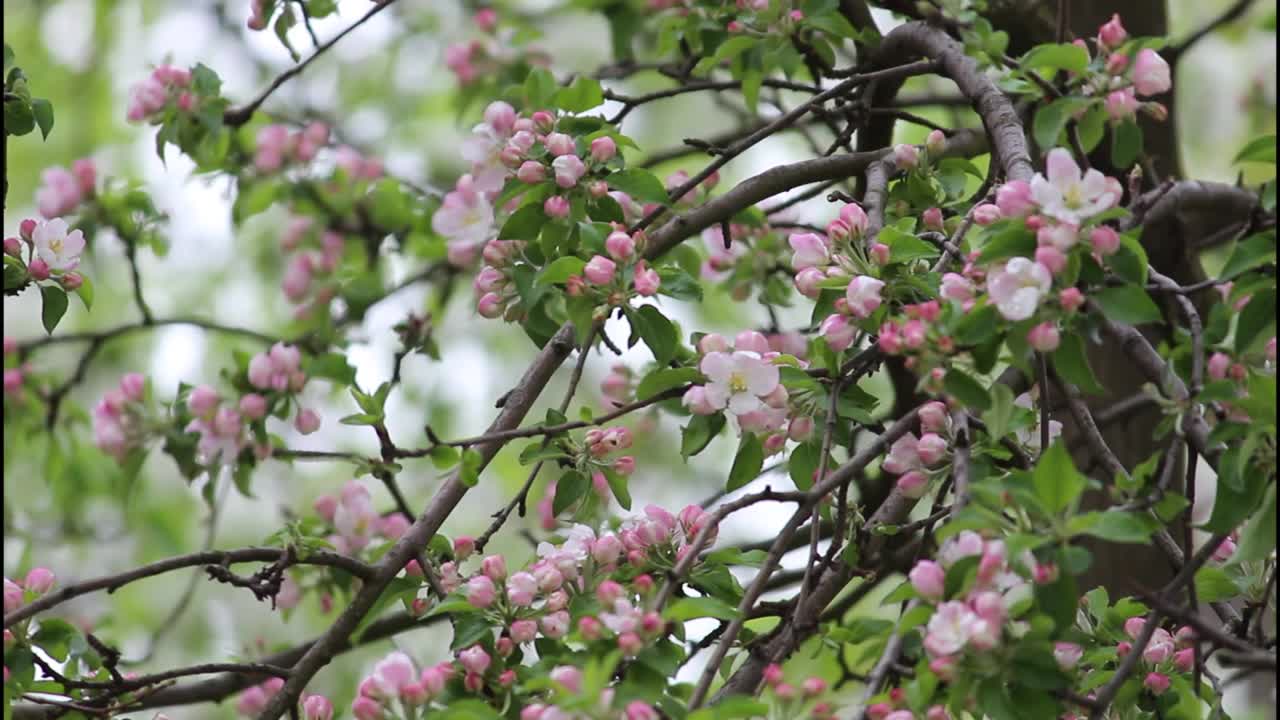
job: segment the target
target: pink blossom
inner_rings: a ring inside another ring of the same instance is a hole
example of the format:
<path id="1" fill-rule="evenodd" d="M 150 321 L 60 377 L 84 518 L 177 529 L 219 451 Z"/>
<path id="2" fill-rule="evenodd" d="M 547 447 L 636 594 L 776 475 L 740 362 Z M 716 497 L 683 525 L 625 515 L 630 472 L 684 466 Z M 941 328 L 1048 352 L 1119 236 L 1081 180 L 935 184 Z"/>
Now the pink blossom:
<path id="1" fill-rule="evenodd" d="M 916 146 L 908 144 L 898 144 L 893 147 L 893 156 L 896 166 L 901 170 L 910 170 L 915 168 L 919 163 L 919 151 Z"/>
<path id="2" fill-rule="evenodd" d="M 527 572 L 517 572 L 507 582 L 507 596 L 513 605 L 524 607 L 531 605 L 538 589 L 538 583 L 534 576 Z"/>
<path id="3" fill-rule="evenodd" d="M 974 293 L 974 286 L 972 282 L 960 274 L 954 273 L 945 273 L 942 278 L 940 290 L 941 297 L 959 303 L 964 303 L 973 299 Z"/>
<path id="4" fill-rule="evenodd" d="M 921 461 L 917 450 L 918 440 L 914 434 L 907 433 L 893 443 L 882 464 L 884 471 L 896 474 L 902 474 L 912 470 L 919 469 Z"/>
<path id="5" fill-rule="evenodd" d="M 633 281 L 634 286 L 637 293 L 642 296 L 649 297 L 655 295 L 660 287 L 661 279 L 657 271 L 651 268 L 647 267 L 645 261 L 642 260 L 636 263 Z"/>
<path id="6" fill-rule="evenodd" d="M 1153 672 L 1148 674 L 1144 680 L 1143 685 L 1155 695 L 1160 695 L 1167 691 L 1170 685 L 1170 680 L 1168 676 L 1160 673 Z"/>
<path id="7" fill-rule="evenodd" d="M 835 351 L 840 352 L 852 346 L 858 332 L 858 328 L 847 320 L 845 316 L 837 314 L 831 314 L 820 324 L 819 335 L 824 338 L 830 347 Z"/>
<path id="8" fill-rule="evenodd" d="M 1107 95 L 1105 102 L 1105 110 L 1113 121 L 1121 121 L 1133 118 L 1139 108 L 1140 104 L 1134 93 L 1134 89 L 1130 87 L 1113 91 Z M 1112 57 L 1124 57 L 1118 55 Z"/>
<path id="9" fill-rule="evenodd" d="M 1194 669 L 1195 659 L 1194 655 L 1195 651 L 1194 648 L 1189 647 L 1174 652 L 1173 659 L 1174 667 L 1182 672 L 1189 672 Z"/>
<path id="10" fill-rule="evenodd" d="M 931 560 L 920 560 L 909 573 L 909 579 L 916 592 L 926 599 L 933 600 L 941 599 L 944 591 L 945 572 L 941 566 Z"/>
<path id="11" fill-rule="evenodd" d="M 946 145 L 946 136 L 941 130 L 935 129 L 929 132 L 926 138 L 925 147 L 931 154 L 936 155 L 944 150 Z"/>
<path id="12" fill-rule="evenodd" d="M 417 673 L 412 661 L 405 653 L 396 651 L 391 653 L 385 658 L 376 664 L 372 673 L 373 687 L 385 698 L 394 698 L 399 696 L 403 688 L 415 682 L 417 678 Z"/>
<path id="13" fill-rule="evenodd" d="M 505 306 L 501 297 L 495 293 L 486 293 L 477 301 L 477 311 L 482 317 L 493 319 L 501 317 L 505 310 Z"/>
<path id="14" fill-rule="evenodd" d="M 1220 352 L 1215 352 L 1210 357 L 1207 364 L 1207 367 L 1210 377 L 1215 380 L 1225 380 L 1232 361 L 1230 357 L 1224 353 Z"/>
<path id="15" fill-rule="evenodd" d="M 858 318 L 865 318 L 870 316 L 882 303 L 881 292 L 884 287 L 884 281 L 868 276 L 861 275 L 853 278 L 849 283 L 846 289 L 845 297 L 848 303 L 849 311 Z"/>
<path id="16" fill-rule="evenodd" d="M 541 619 L 540 624 L 543 634 L 552 639 L 557 639 L 564 636 L 568 631 L 570 623 L 570 617 L 568 612 L 564 610 L 559 610 L 546 615 Z"/>
<path id="17" fill-rule="evenodd" d="M 1103 69 L 1110 75 L 1121 75 L 1129 65 L 1129 58 L 1126 54 L 1118 52 L 1113 52 L 1107 59 Z M 1129 94 L 1132 94 L 1132 89 L 1128 87 Z"/>
<path id="18" fill-rule="evenodd" d="M 1053 322 L 1044 322 L 1034 326 L 1028 331 L 1027 342 L 1037 352 L 1047 353 L 1056 350 L 1060 342 L 1059 330 Z"/>
<path id="19" fill-rule="evenodd" d="M 1137 94 L 1146 97 L 1157 95 L 1168 91 L 1171 87 L 1171 73 L 1169 65 L 1154 49 L 1145 48 L 1139 51 L 1134 61 L 1131 75 Z"/>
<path id="20" fill-rule="evenodd" d="M 919 439 L 916 445 L 916 450 L 921 462 L 929 466 L 935 465 L 945 457 L 947 452 L 947 441 L 939 435 L 934 433 L 925 433 Z"/>
<path id="21" fill-rule="evenodd" d="M 997 190 L 996 202 L 997 208 L 1004 217 L 1025 217 L 1036 209 L 1036 204 L 1032 197 L 1031 187 L 1026 181 L 1014 180 L 1006 183 Z"/>
<path id="22" fill-rule="evenodd" d="M 1110 227 L 1105 225 L 1094 228 L 1090 235 L 1090 242 L 1095 252 L 1103 256 L 1108 256 L 1114 254 L 1119 248 L 1121 242 L 1120 237 L 1116 231 Z"/>
<path id="23" fill-rule="evenodd" d="M 705 386 L 706 401 L 716 409 L 727 408 L 736 415 L 741 415 L 760 409 L 763 404 L 760 399 L 773 392 L 779 381 L 779 370 L 776 366 L 762 359 L 758 352 L 736 351 L 731 354 L 720 352 L 707 353 L 698 367 L 710 380 Z"/>
<path id="24" fill-rule="evenodd" d="M 952 601 L 940 604 L 928 623 L 924 646 L 932 657 L 953 655 L 961 651 L 969 641 L 980 620 L 964 603 Z"/>
<path id="25" fill-rule="evenodd" d="M 1098 44 L 1106 49 L 1114 49 L 1120 46 L 1128 38 L 1128 33 L 1121 23 L 1119 14 L 1113 14 L 1110 20 L 1100 27 L 1098 34 Z"/>
<path id="26" fill-rule="evenodd" d="M 432 216 L 432 228 L 447 239 L 459 242 L 478 244 L 485 241 L 491 231 L 494 221 L 493 208 L 483 194 L 475 190 L 470 183 L 469 176 L 463 176 L 466 182 L 460 178 L 457 189 L 446 194 L 441 206 Z"/>
<path id="27" fill-rule="evenodd" d="M 682 404 L 692 413 L 696 415 L 711 415 L 723 408 L 714 405 L 709 398 L 705 386 L 692 386 L 684 395 L 682 399 Z"/>
<path id="28" fill-rule="evenodd" d="M 1229 537 L 1222 542 L 1215 550 L 1211 558 L 1214 562 L 1221 563 L 1227 562 L 1235 553 L 1237 549 L 1237 545 L 1234 539 Z"/>
<path id="29" fill-rule="evenodd" d="M 949 414 L 944 403 L 936 401 L 931 401 L 921 406 L 917 414 L 920 421 L 922 430 L 929 433 L 936 433 L 945 430 L 949 420 Z"/>
<path id="30" fill-rule="evenodd" d="M 617 149 L 615 141 L 610 136 L 603 136 L 593 140 L 590 144 L 590 153 L 593 159 L 602 163 L 607 162 L 616 155 Z"/>
<path id="31" fill-rule="evenodd" d="M 588 281 L 596 285 L 605 285 L 611 282 L 615 276 L 616 268 L 616 264 L 608 258 L 600 255 L 594 255 L 584 268 L 583 274 Z"/>
<path id="32" fill-rule="evenodd" d="M 1085 300 L 1081 291 L 1073 287 L 1062 289 L 1059 295 L 1059 302 L 1067 312 L 1073 312 L 1083 305 Z"/>
<path id="33" fill-rule="evenodd" d="M 306 435 L 312 434 L 318 430 L 321 423 L 321 419 L 318 413 L 314 409 L 307 408 L 299 411 L 295 419 L 295 427 L 301 434 Z"/>
<path id="34" fill-rule="evenodd" d="M 491 658 L 481 645 L 473 645 L 459 653 L 459 661 L 465 669 L 469 672 L 481 675 L 487 670 L 491 663 Z"/>
<path id="35" fill-rule="evenodd" d="M 645 702 L 640 700 L 636 700 L 629 703 L 624 710 L 624 720 L 660 720 L 661 716 L 652 706 Z"/>
<path id="36" fill-rule="evenodd" d="M 36 193 L 36 204 L 41 215 L 48 219 L 52 219 L 73 212 L 83 199 L 84 189 L 73 173 L 61 167 L 50 167 L 42 172 L 42 185 Z M 92 181 L 88 190 L 92 192 Z"/>
<path id="37" fill-rule="evenodd" d="M 865 233 L 868 226 L 869 220 L 863 208 L 857 202 L 844 205 L 839 212 L 839 218 L 848 228 L 852 237 L 855 239 L 861 238 Z"/>
<path id="38" fill-rule="evenodd" d="M 558 156 L 552 163 L 552 170 L 554 171 L 556 184 L 562 188 L 572 188 L 586 172 L 586 168 L 583 162 L 574 154 Z"/>
<path id="39" fill-rule="evenodd" d="M 520 165 L 515 175 L 520 181 L 531 184 L 536 184 L 542 182 L 546 177 L 546 168 L 541 162 L 533 160 L 527 160 Z"/>
<path id="40" fill-rule="evenodd" d="M 36 595 L 43 595 L 55 584 L 55 576 L 53 572 L 47 568 L 43 567 L 36 567 L 29 571 L 24 580 L 23 584 L 26 590 Z"/>
<path id="41" fill-rule="evenodd" d="M 797 233 L 789 236 L 788 242 L 793 250 L 792 261 L 792 266 L 797 271 L 812 267 L 819 267 L 827 265 L 830 260 L 830 251 L 826 239 L 814 233 Z"/>
<path id="42" fill-rule="evenodd" d="M 548 198 L 544 201 L 543 208 L 546 215 L 554 219 L 559 219 L 567 217 L 570 213 L 571 209 L 570 203 L 566 197 L 556 195 Z"/>
<path id="43" fill-rule="evenodd" d="M 716 333 L 708 333 L 701 338 L 698 342 L 698 348 L 700 353 L 705 354 L 713 352 L 728 352 L 733 347 L 725 337 Z"/>
<path id="44" fill-rule="evenodd" d="M 922 220 L 924 227 L 931 230 L 940 231 L 943 229 L 944 221 L 941 209 L 936 207 L 931 207 L 924 211 L 922 215 Z"/>
<path id="45" fill-rule="evenodd" d="M 973 221 L 980 226 L 987 226 L 992 224 L 1001 219 L 1003 215 L 999 206 L 991 203 L 983 203 L 974 208 L 973 213 Z"/>
<path id="46" fill-rule="evenodd" d="M 72 271 L 77 267 L 86 244 L 83 232 L 79 229 L 68 231 L 67 222 L 60 218 L 40 222 L 31 233 L 36 254 L 48 270 Z M 34 277 L 34 261 L 29 267 Z"/>
<path id="47" fill-rule="evenodd" d="M 1042 265 L 1023 257 L 1016 257 L 1011 259 L 1002 267 L 992 273 L 988 281 L 988 290 L 1001 315 L 1010 321 L 1022 321 L 1032 316 L 1044 295 L 1049 291 L 1052 281 L 1050 271 Z"/>
<path id="48" fill-rule="evenodd" d="M 965 530 L 945 541 L 937 553 L 938 561 L 944 568 L 948 568 L 966 557 L 983 555 L 984 543 L 981 537 L 973 531 Z"/>
<path id="49" fill-rule="evenodd" d="M 616 231 L 607 236 L 605 243 L 605 247 L 610 256 L 617 260 L 625 260 L 633 255 L 636 249 L 634 240 L 628 233 L 621 231 Z"/>

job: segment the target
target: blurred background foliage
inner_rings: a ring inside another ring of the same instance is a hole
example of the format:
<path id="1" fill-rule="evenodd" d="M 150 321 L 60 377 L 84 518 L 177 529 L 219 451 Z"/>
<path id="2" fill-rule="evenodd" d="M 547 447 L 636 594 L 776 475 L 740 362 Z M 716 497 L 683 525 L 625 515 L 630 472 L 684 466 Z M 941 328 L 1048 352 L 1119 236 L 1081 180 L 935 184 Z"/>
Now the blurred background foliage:
<path id="1" fill-rule="evenodd" d="M 188 314 L 288 337 L 292 314 L 279 286 L 282 267 L 277 243 L 285 213 L 278 207 L 233 230 L 230 209 L 235 189 L 226 178 L 192 175 L 192 163 L 171 150 L 163 163 L 154 153 L 153 130 L 124 123 L 127 89 L 160 62 L 205 63 L 221 75 L 225 96 L 243 102 L 292 62 L 272 33 L 246 30 L 249 1 L 10 0 L 4 3 L 5 36 L 37 95 L 51 99 L 57 120 L 47 142 L 35 134 L 10 139 L 6 151 L 10 185 L 4 223 L 6 236 L 29 214 L 42 169 L 92 156 L 102 175 L 139 181 L 168 216 L 169 253 L 162 257 L 142 249 L 139 268 L 156 317 Z M 252 344 L 181 326 L 120 337 L 106 346 L 72 394 L 54 435 L 31 432 L 41 418 L 14 418 L 23 410 L 5 405 L 4 568 L 8 577 L 37 564 L 53 567 L 63 581 L 90 577 L 201 548 L 210 540 L 210 513 L 196 486 L 187 486 L 167 456 L 155 451 L 135 483 L 92 445 L 86 410 L 128 370 L 147 373 L 159 398 L 171 399 L 179 383 L 217 382 L 219 370 L 231 366 L 231 349 L 257 350 Z M 454 78 L 442 63 L 443 47 L 470 34 L 470 8 L 450 0 L 402 0 L 347 38 L 273 96 L 264 109 L 281 116 L 326 118 L 344 141 L 384 159 L 391 175 L 447 188 L 464 168 L 456 146 L 479 113 L 476 105 L 460 110 Z M 125 659 L 146 657 L 158 630 L 162 641 L 139 670 L 261 654 L 311 639 L 331 620 L 310 596 L 287 619 L 238 589 L 203 581 L 175 619 L 191 574 L 174 573 L 63 605 L 63 612 L 123 648 Z M 1248 139 L 1275 129 L 1275 10 L 1257 2 L 1250 14 L 1200 42 L 1178 67 L 1178 115 L 1184 164 L 1191 178 L 1233 181 L 1232 156 Z M 437 326 L 442 359 L 411 355 L 388 405 L 388 428 L 400 446 L 420 445 L 427 422 L 444 438 L 477 434 L 490 422 L 494 400 L 511 386 L 536 350 L 513 325 L 477 321 L 464 280 Z M 290 516 L 307 515 L 316 496 L 334 492 L 352 475 L 348 464 L 266 462 L 253 475 L 253 500 L 221 487 L 212 545 L 227 548 L 260 543 Z M 650 502 L 674 508 L 705 498 L 719 488 L 735 443 L 724 436 L 686 466 L 674 450 L 678 423 L 655 415 L 633 420 L 640 466 L 631 483 L 637 509 Z M 534 43 L 551 54 L 556 72 L 588 71 L 608 60 L 609 34 L 603 18 L 571 8 L 544 15 L 554 0 L 498 3 L 500 12 L 525 18 Z M 623 130 L 649 151 L 735 127 L 733 114 L 701 93 L 645 106 L 627 118 Z M 92 313 L 74 302 L 59 334 L 136 321 L 123 249 L 117 239 L 99 232 L 82 267 L 98 286 Z M 424 310 L 430 289 L 418 284 L 375 306 L 352 333 L 348 353 L 360 386 L 370 390 L 389 377 L 397 341 L 391 328 L 409 312 Z M 340 426 L 336 419 L 355 410 L 351 397 L 320 382 L 306 391 L 326 419 L 320 432 L 304 438 L 280 426 L 289 447 L 376 453 L 376 440 L 367 428 Z M 478 533 L 524 479 L 514 446 L 501 454 L 444 529 L 447 534 Z M 673 309 L 685 330 L 734 332 L 766 322 L 761 306 L 712 291 L 703 303 Z M 340 657 L 311 686 L 346 708 L 362 670 L 389 649 L 386 641 Z M 808 152 L 799 136 L 766 141 L 725 168 L 721 188 Z M 24 339 L 41 335 L 38 299 L 29 293 L 4 301 L 4 335 Z M 1224 10 L 1230 0 L 1171 0 L 1171 37 L 1181 37 Z M 765 506 L 725 524 L 720 543 L 767 538 L 783 521 Z M 422 507 L 438 484 L 438 474 L 427 461 L 409 461 L 400 478 L 412 507 Z M 510 523 L 492 547 L 518 565 L 534 548 L 518 530 L 539 531 L 533 514 Z M 60 382 L 73 372 L 81 347 L 66 345 L 36 355 L 37 370 Z M 428 628 L 392 640 L 423 663 L 440 660 L 447 646 Z M 367 0 L 341 0 L 338 14 L 315 25 L 322 40 L 341 30 L 371 6 Z M 421 269 L 422 260 L 384 248 L 384 279 L 388 286 Z M 599 407 L 598 384 L 615 357 L 593 357 L 577 402 Z M 233 717 L 232 703 L 179 709 L 172 717 Z M 922 110 L 943 124 L 974 124 L 968 110 Z M 797 215 L 821 222 L 832 214 L 821 200 L 800 205 Z M 667 82 L 649 77 L 613 85 L 637 93 Z M 663 172 L 702 167 L 695 156 L 661 166 Z M 925 131 L 899 123 L 902 141 L 920 141 Z M 635 367 L 649 360 L 647 351 L 636 349 L 622 359 Z M 367 476 L 380 508 L 391 510 L 391 500 Z M 300 26 L 292 39 L 305 56 L 310 44 Z M 783 326 L 800 325 L 808 313 L 783 314 Z M 563 376 L 543 396 L 550 400 L 563 394 Z M 907 91 L 929 89 L 926 81 L 914 79 Z M 894 20 L 877 12 L 883 31 Z M 869 389 L 888 392 L 880 378 Z"/>

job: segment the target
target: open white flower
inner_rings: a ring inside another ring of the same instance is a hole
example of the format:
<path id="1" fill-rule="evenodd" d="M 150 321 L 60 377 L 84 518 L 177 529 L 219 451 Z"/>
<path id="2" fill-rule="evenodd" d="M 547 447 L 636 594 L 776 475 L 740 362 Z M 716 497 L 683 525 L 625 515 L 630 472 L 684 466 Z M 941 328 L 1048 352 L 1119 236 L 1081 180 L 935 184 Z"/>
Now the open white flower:
<path id="1" fill-rule="evenodd" d="M 1034 424 L 1028 429 L 1020 429 L 1015 432 L 1018 442 L 1033 452 L 1039 452 L 1041 448 L 1041 435 L 1039 414 L 1035 409 L 1029 393 L 1023 393 L 1014 400 L 1015 405 L 1032 411 L 1036 418 Z M 1056 420 L 1050 420 L 1048 426 L 1048 433 L 1050 444 L 1062 433 L 1062 423 Z"/>
<path id="2" fill-rule="evenodd" d="M 1000 314 L 1008 320 L 1017 322 L 1029 318 L 1033 315 L 1041 300 L 1050 290 L 1052 283 L 1051 273 L 1044 266 L 1025 257 L 1015 257 L 990 275 L 988 282 L 988 291 Z"/>
<path id="3" fill-rule="evenodd" d="M 32 236 L 38 256 L 45 261 L 51 270 L 71 271 L 77 267 L 86 244 L 82 231 L 78 229 L 68 232 L 68 224 L 60 217 L 37 224 Z"/>
<path id="4" fill-rule="evenodd" d="M 446 195 L 442 204 L 432 217 L 432 227 L 438 233 L 455 242 L 479 244 L 488 239 L 493 229 L 494 219 L 493 207 L 482 193 L 474 190 L 468 181 L 465 189 L 454 190 Z M 464 186 L 460 180 L 459 185 Z"/>
<path id="5" fill-rule="evenodd" d="M 1065 223 L 1078 226 L 1085 220 L 1113 207 L 1119 198 L 1114 189 L 1102 173 L 1092 168 L 1083 173 L 1068 150 L 1061 148 L 1055 148 L 1049 152 L 1046 161 L 1047 178 L 1038 173 L 1030 183 L 1032 199 L 1040 208 L 1042 213 Z"/>
<path id="6" fill-rule="evenodd" d="M 741 415 L 763 409 L 764 405 L 762 398 L 770 394 L 778 385 L 780 376 L 778 368 L 765 360 L 757 353 L 749 351 L 736 351 L 731 354 L 723 352 L 708 353 L 701 362 L 700 369 L 711 381 L 705 385 L 707 402 L 718 409 L 727 408 L 736 415 Z"/>

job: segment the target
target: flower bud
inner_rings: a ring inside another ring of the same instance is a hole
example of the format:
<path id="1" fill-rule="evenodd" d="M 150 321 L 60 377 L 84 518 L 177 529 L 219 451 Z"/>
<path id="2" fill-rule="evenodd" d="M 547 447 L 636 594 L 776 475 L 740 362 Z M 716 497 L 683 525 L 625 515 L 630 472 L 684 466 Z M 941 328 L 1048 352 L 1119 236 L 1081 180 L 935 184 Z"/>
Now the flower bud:
<path id="1" fill-rule="evenodd" d="M 42 259 L 38 257 L 31 260 L 28 266 L 28 270 L 32 278 L 37 281 L 42 281 L 49 278 L 50 272 L 48 264 Z"/>
<path id="2" fill-rule="evenodd" d="M 590 153 L 592 158 L 598 162 L 604 163 L 615 157 L 617 150 L 615 141 L 610 136 L 604 136 L 594 139 L 590 144 Z"/>
<path id="3" fill-rule="evenodd" d="M 569 200 L 562 196 L 557 195 L 548 198 L 544 203 L 544 211 L 548 217 L 558 219 L 565 218 L 570 214 L 571 208 Z"/>
<path id="4" fill-rule="evenodd" d="M 926 139 L 925 146 L 929 153 L 935 156 L 944 150 L 947 142 L 944 134 L 941 130 L 935 129 L 928 134 Z"/>

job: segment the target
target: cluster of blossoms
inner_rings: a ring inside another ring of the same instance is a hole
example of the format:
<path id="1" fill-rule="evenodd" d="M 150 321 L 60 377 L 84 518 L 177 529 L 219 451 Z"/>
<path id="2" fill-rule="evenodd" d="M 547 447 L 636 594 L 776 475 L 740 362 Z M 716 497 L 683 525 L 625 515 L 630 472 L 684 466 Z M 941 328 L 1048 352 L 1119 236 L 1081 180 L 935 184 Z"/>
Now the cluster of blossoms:
<path id="1" fill-rule="evenodd" d="M 68 223 L 60 217 L 46 220 L 26 219 L 20 223 L 19 236 L 4 239 L 4 253 L 22 262 L 24 244 L 27 250 L 26 272 L 33 281 L 44 281 L 52 278 L 67 290 L 72 291 L 80 287 L 85 279 L 77 270 L 87 242 L 81 229 L 69 229 Z"/>
<path id="2" fill-rule="evenodd" d="M 1195 661 L 1196 631 L 1190 626 L 1182 626 L 1172 633 L 1163 628 L 1156 628 L 1143 652 L 1140 663 L 1140 671 L 1147 673 L 1142 676 L 1142 686 L 1154 695 L 1160 696 L 1170 688 L 1172 676 L 1189 674 L 1194 670 Z M 1083 646 L 1070 642 L 1057 642 L 1054 647 L 1053 655 L 1059 666 L 1064 671 L 1078 671 L 1085 655 Z M 1131 640 L 1136 640 L 1145 628 L 1146 620 L 1141 617 L 1132 617 L 1125 622 L 1123 628 L 1125 635 Z M 1114 645 L 1114 657 L 1119 660 L 1130 654 L 1134 648 L 1129 640 L 1122 640 Z M 1083 720 L 1084 716 L 1069 711 L 1062 716 L 1060 720 Z M 1091 700 L 1096 697 L 1092 692 L 1085 696 Z"/>
<path id="3" fill-rule="evenodd" d="M 594 428 L 586 432 L 582 447 L 563 441 L 563 446 L 571 457 L 575 458 L 574 466 L 580 472 L 591 479 L 592 487 L 601 500 L 606 500 L 611 492 L 606 472 L 612 472 L 624 477 L 630 476 L 636 469 L 635 456 L 626 455 L 610 459 L 613 454 L 630 448 L 633 442 L 631 430 L 619 426 L 607 428 Z M 554 500 L 557 482 L 549 484 L 546 493 L 537 508 L 543 529 L 554 530 L 558 524 L 554 510 Z"/>
<path id="4" fill-rule="evenodd" d="M 73 162 L 71 169 L 56 166 L 45 169 L 41 174 L 42 184 L 36 193 L 35 202 L 40 215 L 47 219 L 53 219 L 74 212 L 81 203 L 94 197 L 97 173 L 95 163 L 86 157 Z"/>
<path id="5" fill-rule="evenodd" d="M 738 223 L 729 223 L 729 240 L 724 239 L 723 226 L 717 225 L 706 229 L 700 234 L 708 256 L 700 266 L 700 277 L 707 282 L 724 284 L 730 296 L 739 301 L 746 301 L 755 287 L 765 288 L 765 297 L 769 296 L 770 282 L 778 268 L 787 266 L 790 256 L 787 244 L 780 233 L 766 223 L 755 226 Z M 774 214 L 772 219 L 781 219 L 781 214 Z"/>
<path id="6" fill-rule="evenodd" d="M 238 697 L 235 709 L 239 715 L 246 717 L 256 717 L 264 710 L 272 697 L 278 693 L 284 684 L 284 679 L 277 677 L 273 677 L 242 692 Z M 303 720 L 331 720 L 334 716 L 334 706 L 325 696 L 317 694 L 305 694 L 301 702 Z"/>
<path id="7" fill-rule="evenodd" d="M 313 121 L 301 130 L 291 132 L 287 126 L 279 124 L 266 125 L 257 132 L 253 165 L 259 172 L 265 174 L 277 172 L 291 162 L 307 163 L 314 159 L 319 150 L 329 143 L 329 128 L 324 122 Z"/>
<path id="8" fill-rule="evenodd" d="M 511 28 L 499 28 L 499 18 L 497 12 L 491 8 L 483 8 L 472 17 L 475 24 L 483 34 L 482 38 L 451 44 L 444 51 L 444 63 L 455 75 L 460 85 L 468 85 L 480 80 L 494 76 L 504 69 L 522 62 L 533 67 L 548 67 L 551 59 L 545 52 L 534 49 L 520 47 L 514 42 L 515 30 Z"/>
<path id="9" fill-rule="evenodd" d="M 921 429 L 921 436 L 908 432 L 893 443 L 882 465 L 883 470 L 898 475 L 896 486 L 905 497 L 918 499 L 926 493 L 933 479 L 946 474 L 945 468 L 939 468 L 948 458 L 950 418 L 946 405 L 938 401 L 931 401 L 922 406 L 918 412 Z"/>
<path id="10" fill-rule="evenodd" d="M 289 259 L 280 285 L 287 299 L 296 305 L 295 317 L 301 318 L 318 309 L 328 307 L 328 303 L 336 296 L 340 288 L 335 274 L 345 252 L 345 237 L 341 233 L 326 229 L 321 231 L 313 217 L 297 215 L 290 218 L 281 239 L 282 250 Z"/>
<path id="11" fill-rule="evenodd" d="M 690 387 L 681 401 L 690 412 L 699 415 L 708 415 L 727 410 L 737 421 L 741 433 L 761 433 L 765 450 L 770 453 L 781 451 L 788 437 L 799 442 L 808 439 L 813 431 L 812 409 L 799 408 L 780 381 L 779 364 L 794 361 L 803 366 L 805 361 L 784 357 L 760 332 L 744 331 L 736 336 L 733 344 L 718 334 L 707 334 L 698 341 L 698 350 L 702 356 L 698 368 L 708 380 L 703 384 Z"/>
<path id="12" fill-rule="evenodd" d="M 1031 597 L 1031 584 L 1024 575 L 1037 584 L 1051 583 L 1058 578 L 1058 568 L 1050 563 L 1039 563 L 1028 550 L 1015 562 L 1007 556 L 1005 543 L 998 539 L 985 539 L 973 531 L 963 531 L 945 542 L 939 550 L 936 561 L 923 559 L 909 572 L 909 580 L 916 593 L 923 601 L 935 606 L 926 628 L 923 645 L 930 659 L 929 669 L 947 682 L 961 670 L 968 659 L 979 659 L 1027 630 L 1026 623 L 1012 620 L 1019 610 L 1028 608 Z M 976 563 L 976 579 L 972 585 L 960 591 L 956 597 L 946 598 L 945 582 L 948 569 L 969 558 Z"/>
<path id="13" fill-rule="evenodd" d="M 889 693 L 887 699 L 869 706 L 866 711 L 866 717 L 870 720 L 951 720 L 952 716 L 944 706 L 936 704 L 931 706 L 921 715 L 917 715 L 907 706 L 906 693 L 902 688 L 893 688 Z"/>
<path id="14" fill-rule="evenodd" d="M 1115 13 L 1109 21 L 1100 27 L 1096 40 L 1097 51 L 1104 70 L 1085 81 L 1080 91 L 1087 96 L 1105 96 L 1104 107 L 1111 120 L 1117 122 L 1133 119 L 1139 110 L 1162 122 L 1168 115 L 1167 108 L 1158 102 L 1142 102 L 1138 99 L 1167 93 L 1171 86 L 1171 70 L 1166 61 L 1153 49 L 1141 48 L 1131 60 L 1129 53 L 1123 51 L 1129 35 L 1121 23 L 1119 15 Z M 1089 52 L 1085 39 L 1077 39 L 1074 44 Z"/>
<path id="15" fill-rule="evenodd" d="M 121 379 L 119 387 L 107 392 L 95 407 L 92 414 L 95 445 L 121 463 L 132 450 L 142 446 L 149 437 L 147 397 L 147 380 L 141 373 L 128 373 Z"/>
<path id="16" fill-rule="evenodd" d="M 776 664 L 770 664 L 763 672 L 767 693 L 766 697 L 772 698 L 780 717 L 795 718 L 801 716 L 805 705 L 823 696 L 828 690 L 828 683 L 819 676 L 810 676 L 803 681 L 799 688 L 786 682 L 782 668 Z M 830 703 L 823 700 L 813 703 L 808 715 L 813 720 L 836 720 L 836 708 Z"/>
<path id="17" fill-rule="evenodd" d="M 127 110 L 127 118 L 129 122 L 134 123 L 157 119 L 173 103 L 182 113 L 191 113 L 196 107 L 198 100 L 197 95 L 189 90 L 192 78 L 191 71 L 169 65 L 160 65 L 148 77 L 136 84 L 130 89 Z"/>
<path id="18" fill-rule="evenodd" d="M 397 540 L 410 526 L 409 520 L 397 511 L 384 516 L 374 509 L 369 490 L 360 482 L 352 480 L 345 484 L 338 495 L 323 495 L 316 500 L 313 507 L 317 514 L 334 528 L 334 533 L 328 536 L 327 541 L 341 554 L 355 554 L 367 547 L 374 538 L 379 536 L 392 541 Z"/>
<path id="19" fill-rule="evenodd" d="M 235 463 L 243 449 L 250 445 L 250 431 L 256 426 L 260 431 L 266 417 L 273 413 L 282 418 L 287 417 L 287 408 L 306 384 L 307 376 L 301 369 L 301 352 L 295 347 L 276 342 L 273 347 L 254 356 L 250 361 L 245 381 L 250 388 L 236 399 L 222 397 L 214 387 L 203 385 L 192 388 L 186 398 L 186 410 L 191 418 L 182 431 L 199 435 L 196 451 L 200 463 L 211 468 Z M 147 402 L 147 381 L 140 373 L 129 373 L 122 378 L 120 387 L 105 394 L 93 411 L 95 441 L 98 447 L 119 460 L 123 460 L 130 452 L 143 446 L 150 437 L 165 430 L 156 423 L 148 423 L 150 412 Z M 294 419 L 294 426 L 301 434 L 309 434 L 319 429 L 320 417 L 315 410 L 299 407 Z M 268 457 L 271 449 L 264 432 L 254 432 L 263 439 L 252 444 L 258 458 Z"/>
<path id="20" fill-rule="evenodd" d="M 12 580 L 7 577 L 3 578 L 3 598 L 5 615 L 11 613 L 35 599 L 47 593 L 53 586 L 56 580 L 54 573 L 46 567 L 36 567 L 29 571 L 23 580 L 18 581 Z"/>

